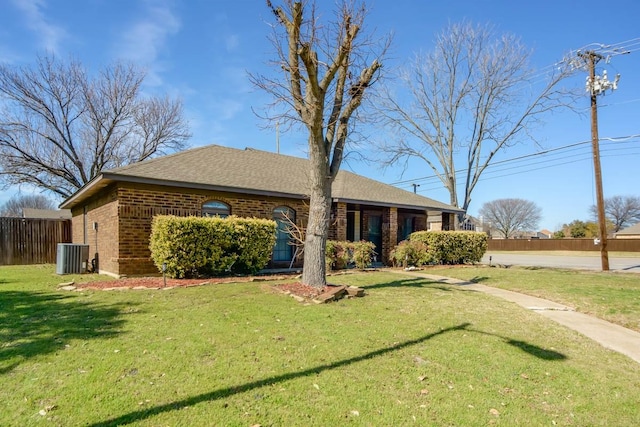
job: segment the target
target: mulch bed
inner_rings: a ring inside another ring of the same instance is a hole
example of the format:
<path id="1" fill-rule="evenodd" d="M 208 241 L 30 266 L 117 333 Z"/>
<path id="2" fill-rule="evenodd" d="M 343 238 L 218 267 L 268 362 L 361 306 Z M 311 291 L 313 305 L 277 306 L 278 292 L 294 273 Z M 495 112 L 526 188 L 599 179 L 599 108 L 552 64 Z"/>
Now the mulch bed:
<path id="1" fill-rule="evenodd" d="M 313 299 L 327 290 L 327 287 L 320 289 L 304 284 L 300 282 L 296 282 L 292 283 L 287 283 L 273 286 L 283 292 L 301 297 L 307 299 Z"/>
<path id="2" fill-rule="evenodd" d="M 73 283 L 72 286 L 78 290 L 90 289 L 99 290 L 136 289 L 157 289 L 198 286 L 214 284 L 229 283 L 240 283 L 266 281 L 276 281 L 290 279 L 295 276 L 277 275 L 270 275 L 268 276 L 230 277 L 214 278 L 184 279 L 166 279 L 166 287 L 163 277 L 135 277 L 104 281 L 97 281 L 82 283 Z M 312 299 L 319 295 L 324 291 L 299 282 L 292 282 L 273 285 L 272 287 L 284 293 L 296 295 L 306 299 Z"/>
<path id="3" fill-rule="evenodd" d="M 110 289 L 138 289 L 142 288 L 155 289 L 165 287 L 165 283 L 162 277 L 135 277 L 131 278 L 122 278 L 114 280 L 100 281 L 73 284 L 78 288 L 85 289 L 96 289 L 101 290 Z M 207 284 L 238 282 L 251 281 L 247 278 L 209 278 L 187 279 L 174 279 L 166 278 L 166 286 L 171 288 L 197 286 Z"/>

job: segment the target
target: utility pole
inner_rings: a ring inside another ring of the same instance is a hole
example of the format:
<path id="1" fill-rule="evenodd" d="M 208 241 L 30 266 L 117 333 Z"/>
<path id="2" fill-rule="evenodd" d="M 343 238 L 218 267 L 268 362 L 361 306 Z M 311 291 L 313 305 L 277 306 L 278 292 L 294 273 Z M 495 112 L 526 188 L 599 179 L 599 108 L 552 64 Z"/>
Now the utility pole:
<path id="1" fill-rule="evenodd" d="M 599 148 L 599 142 L 597 112 L 597 95 L 602 94 L 608 89 L 615 90 L 620 76 L 618 74 L 613 82 L 608 80 L 605 70 L 602 77 L 596 76 L 595 69 L 595 65 L 605 57 L 593 51 L 587 51 L 585 52 L 578 52 L 578 56 L 582 58 L 587 64 L 589 75 L 587 78 L 587 90 L 590 94 L 591 104 L 591 132 L 594 170 L 596 191 L 597 206 L 599 229 L 600 236 L 599 241 L 601 256 L 602 271 L 609 271 L 609 262 L 607 246 L 607 234 L 602 177 Z"/>
<path id="2" fill-rule="evenodd" d="M 421 184 L 412 183 L 413 188 L 414 192 L 415 195 L 417 192 L 417 187 L 421 186 L 419 185 Z"/>

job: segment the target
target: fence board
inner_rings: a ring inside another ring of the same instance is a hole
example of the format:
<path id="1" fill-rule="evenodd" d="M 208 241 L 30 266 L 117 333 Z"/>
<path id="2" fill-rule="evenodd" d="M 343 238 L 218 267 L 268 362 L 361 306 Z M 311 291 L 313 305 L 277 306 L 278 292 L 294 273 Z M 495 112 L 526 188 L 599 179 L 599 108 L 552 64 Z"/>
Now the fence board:
<path id="1" fill-rule="evenodd" d="M 56 263 L 57 243 L 71 243 L 72 239 L 71 228 L 71 221 L 67 219 L 46 219 L 12 218 L 2 217 L 0 221 L 0 265 L 20 265 L 50 263 Z"/>
<path id="2" fill-rule="evenodd" d="M 600 245 L 595 245 L 593 239 L 489 239 L 488 244 L 488 250 L 497 251 L 597 251 L 601 251 Z M 607 239 L 607 251 L 634 252 L 640 252 L 640 239 Z"/>

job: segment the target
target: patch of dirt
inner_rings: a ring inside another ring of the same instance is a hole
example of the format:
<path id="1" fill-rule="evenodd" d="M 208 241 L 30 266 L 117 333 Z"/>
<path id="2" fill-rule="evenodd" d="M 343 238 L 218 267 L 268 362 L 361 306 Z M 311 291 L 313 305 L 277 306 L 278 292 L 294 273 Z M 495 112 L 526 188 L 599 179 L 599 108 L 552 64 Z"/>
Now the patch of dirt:
<path id="1" fill-rule="evenodd" d="M 320 289 L 304 284 L 300 282 L 296 282 L 292 283 L 287 283 L 273 286 L 282 292 L 289 294 L 295 295 L 305 299 L 313 299 L 327 290 L 327 287 Z"/>
<path id="2" fill-rule="evenodd" d="M 73 283 L 71 288 L 78 290 L 90 289 L 95 290 L 156 289 L 187 287 L 209 285 L 225 283 L 238 283 L 289 280 L 296 276 L 288 275 L 263 275 L 261 276 L 225 277 L 215 278 L 181 279 L 176 279 L 166 278 L 166 285 L 162 277 L 133 277 L 110 280 L 85 282 L 86 283 Z M 299 282 L 290 282 L 272 285 L 271 288 L 284 294 L 297 296 L 309 300 L 313 299 L 327 290 L 329 288 L 319 289 L 305 284 Z"/>
<path id="3" fill-rule="evenodd" d="M 152 289 L 199 286 L 209 284 L 232 283 L 238 283 L 262 281 L 269 281 L 286 280 L 292 276 L 274 275 L 252 276 L 210 278 L 186 279 L 176 279 L 166 278 L 166 287 L 163 277 L 135 277 L 123 278 L 112 280 L 86 282 L 72 284 L 78 289 L 95 289 L 99 290 L 122 289 L 138 289 L 143 288 Z"/>

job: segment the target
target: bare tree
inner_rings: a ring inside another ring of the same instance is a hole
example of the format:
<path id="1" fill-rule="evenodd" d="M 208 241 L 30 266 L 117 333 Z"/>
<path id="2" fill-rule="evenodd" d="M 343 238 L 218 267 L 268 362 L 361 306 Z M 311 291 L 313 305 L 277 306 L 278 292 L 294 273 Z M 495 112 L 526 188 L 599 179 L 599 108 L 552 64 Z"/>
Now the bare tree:
<path id="1" fill-rule="evenodd" d="M 77 61 L 62 62 L 51 56 L 39 57 L 35 66 L 20 68 L 0 64 L 0 95 L 2 112 L 0 116 L 0 178 L 6 184 L 29 184 L 67 198 L 103 170 L 137 162 L 155 155 L 183 148 L 190 135 L 183 115 L 181 102 L 164 98 L 142 98 L 140 90 L 145 74 L 131 65 L 115 64 L 105 68 L 93 79 Z"/>
<path id="2" fill-rule="evenodd" d="M 300 222 L 296 222 L 289 214 L 282 212 L 282 219 L 285 225 L 284 230 L 288 235 L 291 240 L 287 243 L 294 248 L 294 253 L 292 262 L 303 257 L 304 253 L 304 244 L 306 237 L 306 227 Z"/>
<path id="3" fill-rule="evenodd" d="M 605 215 L 608 221 L 613 227 L 610 231 L 615 233 L 626 227 L 634 224 L 640 221 L 640 197 L 634 196 L 614 196 L 605 199 Z M 590 209 L 591 215 L 597 220 L 597 206 L 593 205 Z"/>
<path id="4" fill-rule="evenodd" d="M 441 181 L 450 194 L 450 204 L 466 211 L 470 205 L 472 193 L 482 174 L 498 152 L 522 140 L 527 136 L 529 127 L 545 113 L 568 103 L 567 95 L 577 96 L 577 91 L 565 91 L 558 84 L 574 71 L 568 61 L 557 64 L 548 75 L 534 72 L 528 65 L 529 52 L 514 35 L 497 36 L 490 27 L 463 22 L 451 25 L 440 34 L 431 53 L 417 55 L 412 63 L 400 73 L 400 87 L 395 89 L 385 88 L 381 93 L 379 106 L 384 118 L 384 126 L 393 131 L 393 136 L 381 144 L 381 151 L 386 154 L 384 164 L 389 165 L 415 158 L 422 160 Z M 464 213 L 458 219 L 463 221 Z"/>
<path id="5" fill-rule="evenodd" d="M 46 209 L 56 209 L 55 202 L 43 195 L 18 195 L 11 198 L 4 203 L 0 209 L 0 216 L 7 217 L 23 217 L 23 208 Z"/>
<path id="6" fill-rule="evenodd" d="M 275 6 L 267 0 L 267 5 L 277 18 L 272 41 L 278 53 L 274 65 L 282 74 L 277 79 L 255 74 L 251 78 L 254 84 L 274 97 L 274 108 L 282 111 L 270 117 L 282 123 L 301 123 L 308 132 L 308 154 L 310 162 L 309 181 L 309 217 L 306 230 L 304 249 L 304 264 L 302 282 L 320 288 L 326 285 L 324 254 L 329 227 L 332 183 L 341 165 L 346 144 L 353 125 L 350 121 L 374 82 L 381 66 L 379 59 L 385 49 L 377 53 L 370 50 L 373 45 L 370 40 L 359 38 L 366 13 L 366 8 L 351 1 L 344 1 L 340 5 L 334 22 L 322 23 L 316 12 L 315 3 L 290 0 L 283 0 L 282 6 Z"/>
<path id="7" fill-rule="evenodd" d="M 484 203 L 478 213 L 483 216 L 483 221 L 488 221 L 491 225 L 490 229 L 498 231 L 504 238 L 513 237 L 514 233 L 518 231 L 531 231 L 536 229 L 541 218 L 541 209 L 533 202 L 521 199 L 514 198 L 500 199 Z"/>

